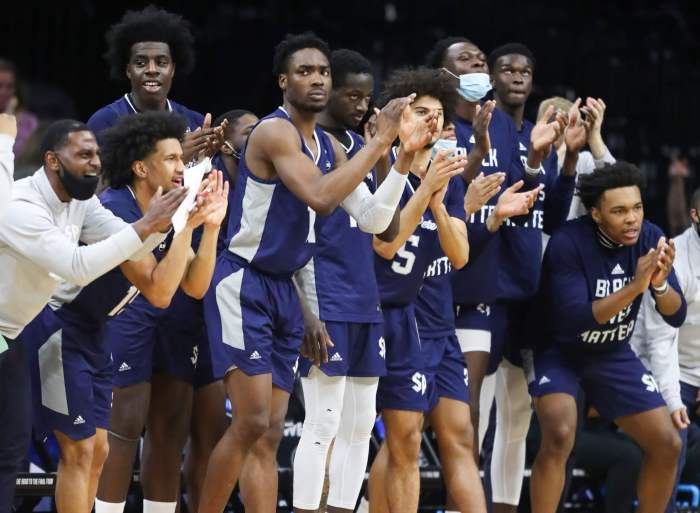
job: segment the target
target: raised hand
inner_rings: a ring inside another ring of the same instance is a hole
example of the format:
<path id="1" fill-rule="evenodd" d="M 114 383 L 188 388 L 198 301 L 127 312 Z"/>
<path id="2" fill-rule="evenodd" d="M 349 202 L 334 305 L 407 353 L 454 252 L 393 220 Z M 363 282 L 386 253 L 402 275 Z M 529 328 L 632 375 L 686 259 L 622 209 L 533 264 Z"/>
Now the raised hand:
<path id="1" fill-rule="evenodd" d="M 688 178 L 690 175 L 690 168 L 687 159 L 682 159 L 675 157 L 677 158 L 673 158 L 669 164 L 668 171 L 668 175 L 673 178 L 677 177 Z"/>
<path id="2" fill-rule="evenodd" d="M 424 117 L 413 116 L 410 105 L 404 109 L 402 115 L 398 133 L 401 144 L 403 150 L 409 153 L 413 153 L 426 147 L 433 139 L 437 132 L 437 126 L 438 114 L 434 113 Z"/>
<path id="3" fill-rule="evenodd" d="M 17 132 L 17 124 L 15 116 L 13 115 L 2 113 L 0 116 L 0 134 L 7 135 L 13 138 L 16 138 Z"/>
<path id="4" fill-rule="evenodd" d="M 223 179 L 223 173 L 217 170 L 213 170 L 207 179 L 203 181 L 198 194 L 195 208 L 191 211 L 186 225 L 191 228 L 195 228 L 202 224 L 211 227 L 219 227 L 225 218 L 228 202 L 229 183 Z"/>
<path id="5" fill-rule="evenodd" d="M 433 160 L 428 168 L 426 173 L 421 182 L 421 187 L 427 187 L 430 192 L 434 194 L 446 185 L 452 177 L 460 174 L 463 170 L 467 161 L 463 156 L 449 157 L 448 151 L 440 151 Z"/>
<path id="6" fill-rule="evenodd" d="M 163 195 L 162 187 L 159 187 L 151 200 L 147 211 L 141 220 L 146 222 L 152 229 L 150 233 L 167 231 L 170 227 L 172 217 L 177 209 L 184 199 L 187 193 L 187 188 L 183 187 L 178 187 Z"/>
<path id="7" fill-rule="evenodd" d="M 475 141 L 475 145 L 472 151 L 476 151 L 484 156 L 490 151 L 490 139 L 488 131 L 493 112 L 496 106 L 496 102 L 494 100 L 490 100 L 481 105 L 476 105 L 476 114 L 472 122 L 472 128 Z"/>
<path id="8" fill-rule="evenodd" d="M 583 107 L 580 111 L 584 113 L 584 117 L 581 116 L 579 111 L 580 99 L 577 100 L 568 112 L 568 126 L 566 127 L 564 139 L 568 152 L 577 153 L 584 147 L 588 140 L 593 126 L 597 121 L 598 112 L 588 107 Z"/>
<path id="9" fill-rule="evenodd" d="M 673 267 L 673 263 L 675 259 L 675 244 L 673 240 L 669 240 L 667 241 L 665 237 L 661 237 L 657 245 L 656 249 L 658 253 L 657 266 L 651 277 L 650 283 L 654 287 L 662 287 L 666 281 Z"/>
<path id="10" fill-rule="evenodd" d="M 502 183 L 505 179 L 505 173 L 501 172 L 494 173 L 486 176 L 482 172 L 470 182 L 464 200 L 464 207 L 467 217 L 478 211 L 494 196 L 500 191 Z"/>
<path id="11" fill-rule="evenodd" d="M 637 290 L 640 294 L 647 290 L 651 281 L 653 275 L 658 269 L 659 251 L 658 247 L 655 249 L 650 249 L 648 253 L 637 260 L 637 265 L 633 282 L 637 286 Z"/>
<path id="12" fill-rule="evenodd" d="M 220 147 L 223 143 L 225 129 L 228 125 L 228 120 L 225 120 L 222 124 L 217 127 L 211 128 L 212 117 L 210 113 L 206 113 L 202 126 L 191 132 L 186 133 L 182 144 L 183 150 L 183 161 L 187 163 L 196 158 L 197 159 L 207 156 L 212 156 Z"/>
<path id="13" fill-rule="evenodd" d="M 590 97 L 586 99 L 586 105 L 590 110 L 595 113 L 595 121 L 589 134 L 589 139 L 595 137 L 602 137 L 601 134 L 602 127 L 606 106 L 605 102 L 600 98 L 596 99 Z"/>
<path id="14" fill-rule="evenodd" d="M 511 217 L 523 215 L 527 214 L 534 204 L 543 186 L 543 184 L 531 190 L 524 192 L 518 192 L 523 186 L 524 182 L 520 180 L 506 189 L 500 196 L 495 208 L 495 215 L 500 219 L 506 219 Z"/>
<path id="15" fill-rule="evenodd" d="M 553 144 L 562 134 L 567 124 L 567 119 L 566 115 L 560 112 L 555 113 L 554 105 L 550 105 L 547 109 L 544 114 L 532 129 L 531 136 L 530 153 L 528 157 L 528 164 L 532 167 L 537 168 L 549 153 Z M 576 101 L 580 103 L 580 99 Z"/>
<path id="16" fill-rule="evenodd" d="M 397 137 L 399 132 L 399 128 L 405 109 L 412 103 L 415 98 L 416 94 L 412 94 L 406 97 L 391 99 L 377 115 L 376 130 L 375 137 L 382 141 L 386 146 L 391 145 Z"/>

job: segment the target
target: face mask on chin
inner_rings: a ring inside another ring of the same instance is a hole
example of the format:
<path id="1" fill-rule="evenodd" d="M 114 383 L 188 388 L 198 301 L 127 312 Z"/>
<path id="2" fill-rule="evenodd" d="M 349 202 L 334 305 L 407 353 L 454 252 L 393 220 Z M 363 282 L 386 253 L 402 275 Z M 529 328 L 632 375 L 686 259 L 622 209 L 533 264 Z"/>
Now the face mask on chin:
<path id="1" fill-rule="evenodd" d="M 56 158 L 60 167 L 58 175 L 61 183 L 68 194 L 72 199 L 81 200 L 88 200 L 94 195 L 99 182 L 99 176 L 88 176 L 78 177 L 68 170 L 56 154 Z"/>

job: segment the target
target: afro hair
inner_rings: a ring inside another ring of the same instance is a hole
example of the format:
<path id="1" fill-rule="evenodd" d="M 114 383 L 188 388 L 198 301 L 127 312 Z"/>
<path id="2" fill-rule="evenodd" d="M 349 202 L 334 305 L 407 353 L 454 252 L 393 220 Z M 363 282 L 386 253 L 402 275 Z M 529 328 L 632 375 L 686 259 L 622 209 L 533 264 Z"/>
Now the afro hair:
<path id="1" fill-rule="evenodd" d="M 378 105 L 383 106 L 393 99 L 407 96 L 415 92 L 417 98 L 428 96 L 434 97 L 442 103 L 445 121 L 452 119 L 457 96 L 456 90 L 449 77 L 439 70 L 425 67 L 417 68 L 402 68 L 393 71 L 384 83 L 384 88 L 378 100 Z"/>
<path id="2" fill-rule="evenodd" d="M 286 73 L 288 64 L 289 57 L 297 51 L 306 48 L 315 48 L 322 52 L 330 62 L 331 56 L 331 52 L 328 44 L 311 31 L 307 31 L 300 34 L 287 34 L 285 37 L 275 48 L 273 59 L 273 75 L 276 79 L 280 74 Z"/>
<path id="3" fill-rule="evenodd" d="M 110 67 L 110 73 L 113 78 L 120 79 L 125 78 L 125 69 L 131 57 L 131 50 L 133 45 L 140 42 L 163 42 L 168 44 L 173 60 L 177 67 L 178 74 L 182 76 L 189 74 L 193 69 L 195 60 L 194 41 L 189 22 L 179 15 L 155 7 L 151 5 L 140 11 L 127 11 L 120 21 L 112 26 L 107 32 L 106 37 L 108 49 L 104 56 Z"/>
<path id="4" fill-rule="evenodd" d="M 153 111 L 121 117 L 117 124 L 103 132 L 101 138 L 101 155 L 103 180 L 113 188 L 122 188 L 131 183 L 133 179 L 132 166 L 135 161 L 142 160 L 146 158 L 155 151 L 158 142 L 165 139 L 174 139 L 183 140 L 186 129 L 186 120 L 178 114 L 165 111 Z"/>

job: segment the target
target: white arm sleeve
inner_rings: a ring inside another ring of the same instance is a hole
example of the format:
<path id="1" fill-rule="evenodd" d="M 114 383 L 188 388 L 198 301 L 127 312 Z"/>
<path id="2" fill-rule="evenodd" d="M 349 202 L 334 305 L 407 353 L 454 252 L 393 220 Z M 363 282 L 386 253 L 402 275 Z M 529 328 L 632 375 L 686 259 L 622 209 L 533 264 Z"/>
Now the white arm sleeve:
<path id="1" fill-rule="evenodd" d="M 126 224 L 121 230 L 98 242 L 85 246 L 80 246 L 65 234 L 62 229 L 56 226 L 51 213 L 36 205 L 20 201 L 13 201 L 4 218 L 0 228 L 2 239 L 16 251 L 46 270 L 73 284 L 83 286 L 120 264 L 141 248 L 142 242 L 133 228 Z"/>
<path id="2" fill-rule="evenodd" d="M 114 215 L 112 211 L 104 207 L 95 195 L 90 200 L 90 207 L 85 219 L 81 233 L 81 240 L 87 244 L 98 242 L 122 230 L 126 227 L 131 226 L 118 216 Z M 129 260 L 133 261 L 137 261 L 147 256 L 161 243 L 166 239 L 168 232 L 164 233 L 155 233 L 150 235 L 143 243 L 139 250 L 130 256 Z"/>
<path id="3" fill-rule="evenodd" d="M 14 139 L 8 135 L 2 134 L 0 137 L 0 217 L 10 203 L 14 177 L 14 158 L 13 149 Z"/>
<path id="4" fill-rule="evenodd" d="M 404 190 L 407 174 L 402 174 L 392 168 L 385 179 L 373 195 L 363 181 L 342 201 L 341 206 L 350 216 L 356 220 L 359 228 L 364 232 L 376 234 L 381 233 L 387 229 L 393 217 Z"/>

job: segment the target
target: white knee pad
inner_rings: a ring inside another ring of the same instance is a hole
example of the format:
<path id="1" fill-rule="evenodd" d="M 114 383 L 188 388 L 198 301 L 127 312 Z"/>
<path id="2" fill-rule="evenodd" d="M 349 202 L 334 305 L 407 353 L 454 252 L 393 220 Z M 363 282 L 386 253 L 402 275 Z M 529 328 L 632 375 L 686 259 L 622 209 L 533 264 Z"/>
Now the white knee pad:
<path id="1" fill-rule="evenodd" d="M 483 380 L 480 394 L 479 403 L 478 439 L 479 447 L 479 454 L 481 451 L 484 439 L 489 426 L 490 416 L 495 394 L 496 380 L 496 373 L 485 376 Z"/>
<path id="2" fill-rule="evenodd" d="M 503 360 L 496 374 L 496 382 L 495 393 L 497 409 L 497 421 L 491 467 L 491 480 L 494 503 L 517 505 L 520 498 L 524 474 L 526 437 L 532 416 L 531 400 L 528 391 L 526 376 L 522 369 L 511 364 L 508 360 Z"/>
<path id="3" fill-rule="evenodd" d="M 378 382 L 378 378 L 370 378 L 348 377 L 347 379 L 340 425 L 331 457 L 329 474 L 330 486 L 327 504 L 337 508 L 354 509 L 364 478 L 367 463 L 370 438 L 376 415 L 376 394 Z"/>
<path id="4" fill-rule="evenodd" d="M 329 445 L 338 432 L 342 411 L 346 377 L 329 377 L 316 367 L 312 367 L 308 378 L 301 378 L 306 410 L 301 438 L 297 447 L 293 464 L 293 507 L 304 509 L 315 509 L 319 507 L 325 475 L 326 462 Z"/>
<path id="5" fill-rule="evenodd" d="M 462 353 L 479 351 L 488 353 L 491 349 L 491 332 L 485 330 L 467 329 L 457 329 L 456 333 Z"/>

